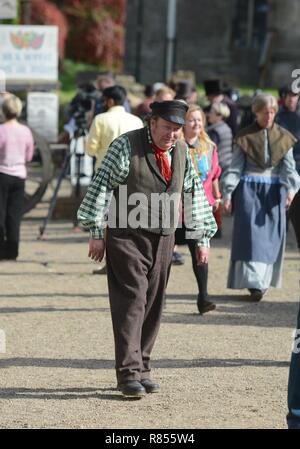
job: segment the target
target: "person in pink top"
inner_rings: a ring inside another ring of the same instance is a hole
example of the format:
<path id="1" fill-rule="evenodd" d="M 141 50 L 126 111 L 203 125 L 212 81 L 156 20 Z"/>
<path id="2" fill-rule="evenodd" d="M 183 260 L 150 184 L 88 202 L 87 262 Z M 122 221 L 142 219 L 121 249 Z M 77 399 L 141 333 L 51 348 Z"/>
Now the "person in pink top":
<path id="1" fill-rule="evenodd" d="M 34 150 L 34 143 L 32 133 L 28 127 L 19 123 L 18 120 L 22 110 L 22 104 L 19 98 L 13 95 L 10 95 L 4 99 L 2 106 L 2 110 L 5 121 L 0 126 L 0 260 L 16 260 L 19 252 L 19 238 L 24 196 L 25 179 L 27 175 L 26 168 L 26 163 L 32 159 Z"/>
<path id="2" fill-rule="evenodd" d="M 184 139 L 189 148 L 191 157 L 193 161 L 195 169 L 202 182 L 209 203 L 213 208 L 214 212 L 220 206 L 221 196 L 219 188 L 219 178 L 221 174 L 221 169 L 219 165 L 216 146 L 211 140 L 205 131 L 205 114 L 198 105 L 190 104 L 186 116 L 186 123 L 183 128 Z M 208 300 L 207 284 L 208 282 L 208 265 L 197 265 L 195 249 L 195 242 L 192 240 L 181 240 L 182 230 L 180 229 L 176 231 L 178 236 L 177 243 L 187 243 L 192 257 L 193 269 L 198 285 L 198 292 L 197 304 L 199 313 L 202 314 L 215 309 L 216 305 Z"/>

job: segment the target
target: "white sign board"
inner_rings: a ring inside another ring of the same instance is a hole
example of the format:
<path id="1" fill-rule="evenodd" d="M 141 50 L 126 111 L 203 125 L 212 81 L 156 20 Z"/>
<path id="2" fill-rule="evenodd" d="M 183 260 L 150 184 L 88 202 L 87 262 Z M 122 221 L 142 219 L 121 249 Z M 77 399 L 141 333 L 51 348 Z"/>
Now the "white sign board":
<path id="1" fill-rule="evenodd" d="M 49 142 L 56 142 L 58 134 L 59 98 L 55 93 L 35 92 L 30 92 L 27 96 L 27 122 L 30 127 L 45 138 Z"/>
<path id="2" fill-rule="evenodd" d="M 15 19 L 17 16 L 17 1 L 15 0 L 0 0 L 0 19 Z"/>
<path id="3" fill-rule="evenodd" d="M 0 70 L 4 71 L 7 82 L 56 82 L 58 78 L 58 28 L 54 26 L 12 25 L 0 25 Z"/>

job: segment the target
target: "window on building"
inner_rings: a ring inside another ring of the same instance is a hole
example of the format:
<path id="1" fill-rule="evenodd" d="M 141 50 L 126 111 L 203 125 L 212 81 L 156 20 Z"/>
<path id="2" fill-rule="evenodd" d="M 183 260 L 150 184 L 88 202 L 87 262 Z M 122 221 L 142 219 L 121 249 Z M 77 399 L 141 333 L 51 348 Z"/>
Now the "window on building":
<path id="1" fill-rule="evenodd" d="M 258 49 L 262 47 L 266 36 L 267 28 L 268 0 L 236 0 L 232 31 L 232 43 L 234 47 L 241 48 L 251 48 Z"/>

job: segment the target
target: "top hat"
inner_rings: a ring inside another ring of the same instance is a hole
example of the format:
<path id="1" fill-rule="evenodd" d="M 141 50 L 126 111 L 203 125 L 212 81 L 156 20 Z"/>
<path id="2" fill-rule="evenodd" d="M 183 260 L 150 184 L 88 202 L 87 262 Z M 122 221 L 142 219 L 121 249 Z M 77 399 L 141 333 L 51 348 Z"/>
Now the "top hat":
<path id="1" fill-rule="evenodd" d="M 182 99 L 186 100 L 192 93 L 193 87 L 190 81 L 188 80 L 183 80 L 179 82 L 178 81 L 176 88 L 176 99 Z"/>
<path id="2" fill-rule="evenodd" d="M 218 79 L 213 79 L 209 80 L 204 80 L 203 82 L 206 96 L 213 95 L 220 95 L 222 92 L 222 88 L 221 81 Z"/>
<path id="3" fill-rule="evenodd" d="M 170 100 L 168 101 L 156 102 L 150 103 L 150 107 L 152 111 L 152 115 L 156 115 L 166 120 L 176 124 L 183 125 L 185 124 L 185 118 L 188 107 L 187 103 L 181 100 Z"/>

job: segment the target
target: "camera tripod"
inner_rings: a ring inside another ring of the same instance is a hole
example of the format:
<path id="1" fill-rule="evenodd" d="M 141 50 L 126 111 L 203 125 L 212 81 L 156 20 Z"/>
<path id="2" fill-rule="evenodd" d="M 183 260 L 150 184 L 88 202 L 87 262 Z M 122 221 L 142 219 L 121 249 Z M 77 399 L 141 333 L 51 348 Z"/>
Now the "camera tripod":
<path id="1" fill-rule="evenodd" d="M 80 178 L 87 176 L 83 173 L 81 173 L 81 161 L 84 156 L 84 153 L 78 153 L 78 147 L 79 139 L 87 134 L 85 130 L 77 130 L 72 138 L 70 142 L 70 151 L 66 155 L 63 162 L 52 197 L 51 198 L 50 203 L 46 217 L 45 217 L 42 225 L 39 229 L 39 239 L 43 239 L 46 229 L 52 217 L 53 213 L 55 207 L 57 202 L 57 198 L 61 184 L 67 173 L 70 166 L 72 156 L 75 156 L 76 160 L 76 168 L 75 172 L 76 174 L 75 197 L 77 201 L 75 201 L 76 205 L 80 197 L 81 187 Z"/>

